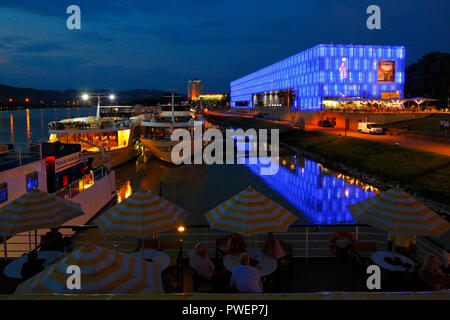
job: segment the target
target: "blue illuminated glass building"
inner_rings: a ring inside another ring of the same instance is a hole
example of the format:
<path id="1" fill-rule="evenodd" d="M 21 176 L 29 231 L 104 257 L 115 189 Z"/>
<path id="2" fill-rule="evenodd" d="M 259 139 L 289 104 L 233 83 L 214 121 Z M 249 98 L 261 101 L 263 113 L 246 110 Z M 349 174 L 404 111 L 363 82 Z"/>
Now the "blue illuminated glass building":
<path id="1" fill-rule="evenodd" d="M 401 46 L 349 45 L 320 44 L 314 47 L 247 75 L 230 83 L 230 104 L 232 108 L 277 107 L 289 107 L 293 110 L 322 111 L 327 102 L 343 98 L 379 99 L 385 97 L 396 97 L 403 98 L 403 93 L 405 78 L 405 48 Z"/>

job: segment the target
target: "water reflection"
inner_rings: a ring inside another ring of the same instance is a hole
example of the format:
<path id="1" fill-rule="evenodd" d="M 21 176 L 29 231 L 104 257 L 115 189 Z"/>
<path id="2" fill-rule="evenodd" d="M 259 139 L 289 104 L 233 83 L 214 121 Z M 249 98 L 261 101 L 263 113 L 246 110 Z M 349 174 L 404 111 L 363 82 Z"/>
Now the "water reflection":
<path id="1" fill-rule="evenodd" d="M 26 109 L 26 127 L 27 139 L 30 140 L 31 138 L 31 134 L 30 117 L 30 110 L 28 109 Z"/>
<path id="2" fill-rule="evenodd" d="M 14 129 L 14 119 L 13 114 L 10 114 L 10 139 L 11 143 L 14 143 L 15 142 Z"/>
<path id="3" fill-rule="evenodd" d="M 281 158 L 279 170 L 277 174 L 273 175 L 261 175 L 261 164 L 246 164 L 254 174 L 259 176 L 270 188 L 276 191 L 304 214 L 309 217 L 312 222 L 316 224 L 327 224 L 348 223 L 355 222 L 347 208 L 347 206 L 376 195 L 376 189 L 370 186 L 365 185 L 356 179 L 349 177 L 353 183 L 347 182 L 343 175 L 336 174 L 323 167 L 322 165 L 313 161 L 297 156 L 295 156 Z"/>
<path id="4" fill-rule="evenodd" d="M 0 120 L 2 125 L 0 125 L 0 143 L 18 143 L 23 144 L 31 142 L 37 142 L 40 140 L 48 140 L 48 129 L 47 125 L 49 122 L 59 120 L 70 117 L 71 112 L 70 109 L 64 108 L 31 109 L 30 109 L 27 109 L 0 111 Z M 91 108 L 77 108 L 76 114 L 82 117 L 91 115 Z"/>

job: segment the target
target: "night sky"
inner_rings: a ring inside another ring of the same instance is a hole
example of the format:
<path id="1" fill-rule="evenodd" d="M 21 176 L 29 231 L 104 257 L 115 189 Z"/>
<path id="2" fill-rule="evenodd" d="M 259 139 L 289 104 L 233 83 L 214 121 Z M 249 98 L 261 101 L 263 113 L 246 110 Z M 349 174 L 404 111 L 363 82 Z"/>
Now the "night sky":
<path id="1" fill-rule="evenodd" d="M 117 90 L 178 88 L 182 92 L 186 92 L 187 81 L 192 78 L 203 79 L 205 93 L 227 92 L 230 81 L 320 43 L 355 44 L 406 45 L 407 65 L 429 52 L 437 50 L 449 53 L 450 1 L 398 0 L 377 1 L 353 0 L 312 0 L 308 2 L 296 0 L 178 0 L 150 1 L 140 0 L 107 1 L 91 0 L 0 0 L 0 83 L 16 86 L 43 89 L 98 89 L 105 88 Z M 382 30 L 368 30 L 366 26 L 366 8 L 374 3 L 381 7 Z M 71 3 L 81 7 L 81 30 L 68 30 L 66 26 L 66 9 Z"/>

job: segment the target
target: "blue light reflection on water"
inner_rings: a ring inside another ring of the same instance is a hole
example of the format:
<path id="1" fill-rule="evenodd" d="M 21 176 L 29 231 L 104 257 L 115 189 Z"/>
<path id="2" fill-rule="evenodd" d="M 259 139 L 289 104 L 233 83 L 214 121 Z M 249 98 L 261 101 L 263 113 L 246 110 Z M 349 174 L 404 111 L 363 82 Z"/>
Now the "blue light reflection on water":
<path id="1" fill-rule="evenodd" d="M 322 167 L 319 163 L 298 157 L 291 157 L 288 161 L 282 157 L 278 172 L 274 175 L 261 175 L 261 167 L 265 166 L 259 160 L 257 164 L 250 164 L 246 163 L 246 165 L 254 174 L 258 176 L 272 189 L 277 192 L 305 215 L 315 224 L 327 224 L 350 223 L 356 222 L 347 208 L 347 206 L 374 196 L 376 192 L 370 190 L 366 191 L 362 189 L 362 185 L 358 182 L 352 184 L 345 181 L 342 174 L 340 178 Z"/>

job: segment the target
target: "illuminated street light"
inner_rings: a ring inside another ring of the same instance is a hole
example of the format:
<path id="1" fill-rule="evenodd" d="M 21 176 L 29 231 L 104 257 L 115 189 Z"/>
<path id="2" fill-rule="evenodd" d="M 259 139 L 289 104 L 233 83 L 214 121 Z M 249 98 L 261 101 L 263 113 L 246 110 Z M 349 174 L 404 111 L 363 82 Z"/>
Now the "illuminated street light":
<path id="1" fill-rule="evenodd" d="M 108 98 L 112 101 L 113 100 L 116 98 L 114 94 L 111 94 L 107 95 L 103 93 L 95 93 L 97 94 L 93 94 L 93 96 L 96 96 L 98 100 L 97 102 L 97 106 L 96 119 L 98 121 L 100 117 L 100 106 L 101 98 Z M 86 93 L 83 93 L 85 94 L 82 94 L 82 98 L 83 100 L 87 100 L 91 97 Z"/>

